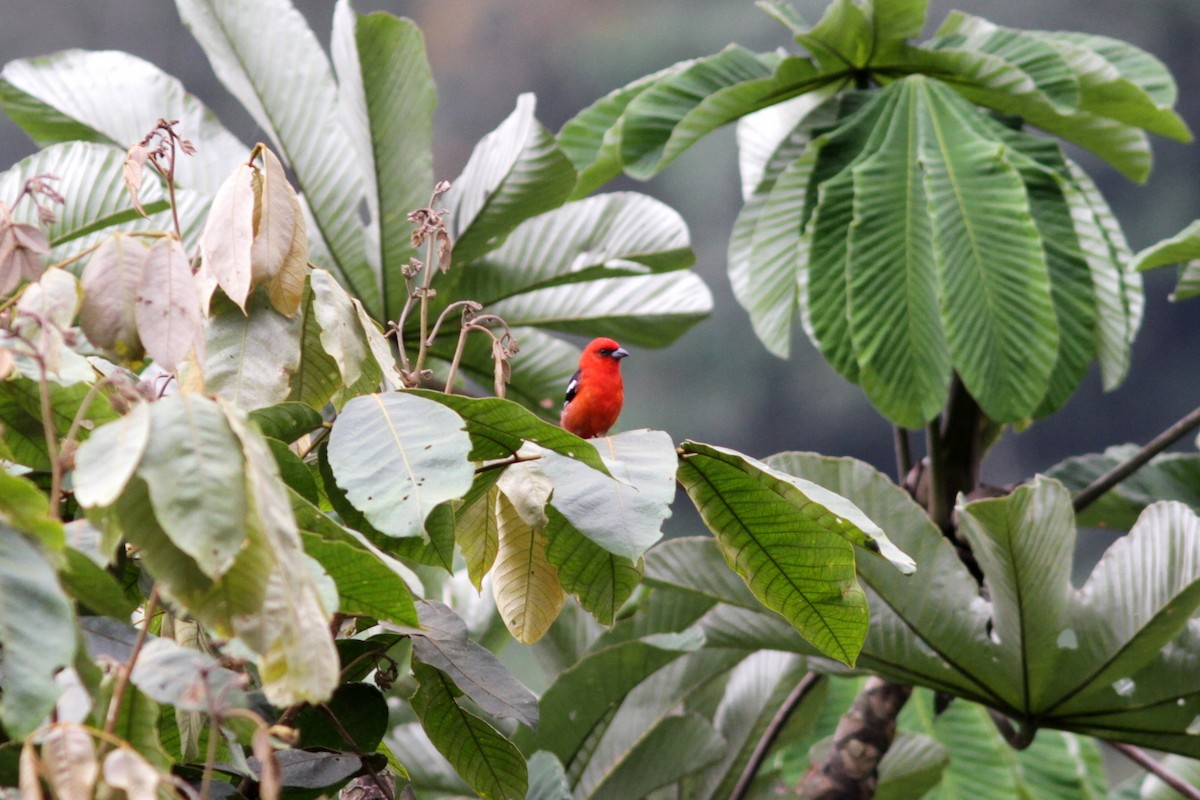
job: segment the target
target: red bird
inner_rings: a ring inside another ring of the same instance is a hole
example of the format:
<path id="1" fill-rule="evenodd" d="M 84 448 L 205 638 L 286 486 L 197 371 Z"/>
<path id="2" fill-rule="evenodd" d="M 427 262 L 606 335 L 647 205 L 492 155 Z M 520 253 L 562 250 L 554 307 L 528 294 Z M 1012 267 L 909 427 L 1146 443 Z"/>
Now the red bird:
<path id="1" fill-rule="evenodd" d="M 603 437 L 617 420 L 623 405 L 623 386 L 619 368 L 621 359 L 630 354 L 615 341 L 604 337 L 591 340 L 581 355 L 578 369 L 568 383 L 561 418 L 562 427 L 581 438 Z"/>

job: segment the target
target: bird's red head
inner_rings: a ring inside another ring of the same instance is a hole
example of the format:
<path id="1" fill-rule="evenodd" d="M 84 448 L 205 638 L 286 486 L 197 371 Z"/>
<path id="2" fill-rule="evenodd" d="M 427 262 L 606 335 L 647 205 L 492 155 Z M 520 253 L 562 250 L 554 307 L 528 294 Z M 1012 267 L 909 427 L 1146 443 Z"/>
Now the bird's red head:
<path id="1" fill-rule="evenodd" d="M 610 368 L 615 369 L 619 366 L 619 360 L 630 354 L 614 340 L 606 337 L 599 337 L 591 341 L 585 348 L 581 356 L 580 363 L 581 368 L 585 363 L 600 365 L 608 364 Z"/>

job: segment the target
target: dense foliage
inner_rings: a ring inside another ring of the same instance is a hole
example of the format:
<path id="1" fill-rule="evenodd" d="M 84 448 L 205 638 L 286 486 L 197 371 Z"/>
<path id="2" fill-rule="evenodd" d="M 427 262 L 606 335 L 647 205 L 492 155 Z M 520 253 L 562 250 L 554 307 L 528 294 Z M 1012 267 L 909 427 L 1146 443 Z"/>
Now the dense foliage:
<path id="1" fill-rule="evenodd" d="M 29 798 L 113 796 L 314 796 L 354 784 L 368 794 L 510 798 L 744 797 L 817 776 L 834 780 L 823 754 L 842 747 L 838 716 L 884 684 L 898 697 L 863 786 L 889 797 L 1098 797 L 1108 792 L 1095 737 L 1199 758 L 1200 532 L 1195 456 L 1161 456 L 1119 487 L 1119 479 L 1156 453 L 1129 447 L 1071 460 L 1009 491 L 977 486 L 979 461 L 1006 426 L 1055 412 L 1095 360 L 1108 387 L 1123 379 L 1143 308 L 1138 270 L 1200 256 L 1193 228 L 1134 257 L 1094 183 L 1058 142 L 1082 145 L 1134 180 L 1149 170 L 1148 132 L 1187 140 L 1170 74 L 1149 54 L 1102 36 L 1013 30 L 955 13 L 924 43 L 921 0 L 835 0 L 815 26 L 768 3 L 808 55 L 727 50 L 666 68 L 596 101 L 554 135 L 540 124 L 530 94 L 476 148 L 456 179 L 438 180 L 430 156 L 436 95 L 420 31 L 409 21 L 336 4 L 329 55 L 288 0 L 176 0 L 218 76 L 269 140 L 242 144 L 172 77 L 125 53 L 71 51 L 7 64 L 0 74 L 0 105 L 43 149 L 0 175 L 0 780 Z M 649 178 L 711 130 L 737 119 L 745 205 L 730 234 L 729 276 L 765 347 L 784 357 L 797 319 L 824 356 L 898 426 L 898 482 L 855 460 L 788 451 L 763 459 L 645 429 L 585 441 L 550 423 L 579 351 L 559 334 L 609 335 L 633 346 L 667 346 L 712 309 L 679 214 L 645 194 L 596 191 L 618 174 Z M 1078 523 L 1127 530 L 1078 590 L 1070 582 Z M 659 541 L 679 484 L 712 534 Z M 925 460 L 911 459 L 908 429 L 925 429 Z M 1185 269 L 1178 296 L 1195 295 L 1196 267 Z M 1142 777 L 1121 792 L 1155 789 Z"/>

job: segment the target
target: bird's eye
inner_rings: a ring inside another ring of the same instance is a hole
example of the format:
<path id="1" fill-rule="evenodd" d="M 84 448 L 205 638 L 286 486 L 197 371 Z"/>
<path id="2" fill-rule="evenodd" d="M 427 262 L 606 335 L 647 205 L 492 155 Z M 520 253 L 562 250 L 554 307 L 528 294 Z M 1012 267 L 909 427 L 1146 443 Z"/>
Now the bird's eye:
<path id="1" fill-rule="evenodd" d="M 601 356 L 610 356 L 613 354 L 613 350 L 608 348 L 602 348 L 598 351 Z"/>

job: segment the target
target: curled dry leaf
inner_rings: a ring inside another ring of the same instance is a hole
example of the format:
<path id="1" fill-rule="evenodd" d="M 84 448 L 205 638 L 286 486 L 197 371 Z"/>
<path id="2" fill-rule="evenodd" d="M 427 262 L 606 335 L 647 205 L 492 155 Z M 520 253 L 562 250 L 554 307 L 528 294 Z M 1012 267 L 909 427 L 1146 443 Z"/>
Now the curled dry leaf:
<path id="1" fill-rule="evenodd" d="M 41 752 L 45 775 L 58 800 L 91 800 L 99 770 L 92 738 L 82 725 L 74 723 L 59 723 L 51 727 L 42 743 Z"/>
<path id="2" fill-rule="evenodd" d="M 139 143 L 129 147 L 123 167 L 123 176 L 126 188 L 129 194 L 134 207 L 142 217 L 148 216 L 140 203 L 139 194 L 143 177 L 143 169 L 149 157 L 149 151 L 144 144 Z"/>
<path id="3" fill-rule="evenodd" d="M 206 273 L 219 285 L 228 297 L 244 310 L 252 279 L 251 251 L 254 238 L 255 197 L 254 184 L 255 168 L 242 162 L 218 189 L 209 212 L 200 241 L 201 255 Z"/>
<path id="4" fill-rule="evenodd" d="M 278 800 L 281 788 L 281 769 L 271 741 L 270 729 L 264 727 L 260 727 L 255 730 L 252 739 L 252 749 L 260 764 L 259 785 L 259 793 L 261 800 Z"/>
<path id="5" fill-rule="evenodd" d="M 46 269 L 40 257 L 49 252 L 50 246 L 46 233 L 35 225 L 15 222 L 6 206 L 0 202 L 0 296 L 9 294 L 17 285 L 22 277 L 32 281 L 37 281 Z"/>
<path id="6" fill-rule="evenodd" d="M 306 225 L 298 198 L 289 185 L 288 192 L 290 201 L 293 207 L 296 224 L 293 228 L 291 246 L 279 270 L 267 285 L 271 305 L 280 313 L 290 318 L 297 312 L 303 297 L 305 279 L 307 272 L 308 246 Z"/>
<path id="7" fill-rule="evenodd" d="M 164 370 L 173 373 L 194 349 L 201 364 L 204 345 L 202 316 L 199 293 L 185 253 L 179 241 L 171 236 L 158 240 L 148 252 L 139 282 L 135 316 L 138 333 L 147 353 Z"/>
<path id="8" fill-rule="evenodd" d="M 44 796 L 40 778 L 40 762 L 32 739 L 27 739 L 22 747 L 19 759 L 19 776 L 18 783 L 20 800 L 43 800 Z"/>
<path id="9" fill-rule="evenodd" d="M 149 250 L 138 238 L 117 234 L 103 242 L 89 260 L 81 275 L 83 294 L 80 324 L 89 341 L 125 360 L 138 360 L 144 351 L 137 330 L 136 311 L 139 285 Z"/>
<path id="10" fill-rule="evenodd" d="M 108 754 L 103 761 L 103 779 L 110 787 L 123 790 L 128 800 L 156 800 L 160 779 L 158 772 L 145 758 L 131 748 L 119 747 Z"/>

